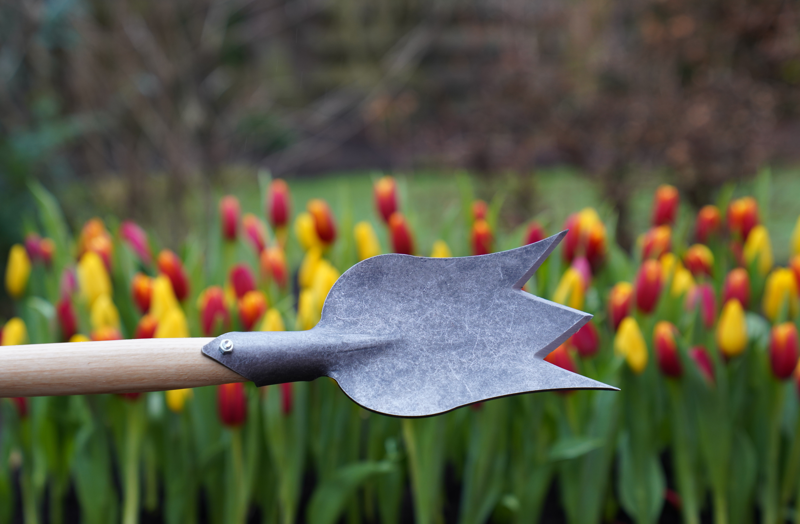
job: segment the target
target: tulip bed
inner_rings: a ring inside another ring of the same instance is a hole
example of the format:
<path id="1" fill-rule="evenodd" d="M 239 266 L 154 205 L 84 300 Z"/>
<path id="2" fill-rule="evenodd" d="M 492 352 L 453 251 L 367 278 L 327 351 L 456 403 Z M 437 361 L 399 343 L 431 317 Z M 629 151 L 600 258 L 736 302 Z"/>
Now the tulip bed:
<path id="1" fill-rule="evenodd" d="M 241 384 L 160 393 L 16 399 L 0 401 L 0 523 L 24 516 L 25 522 L 69 522 L 68 508 L 77 504 L 81 522 L 99 523 L 156 519 L 166 522 L 402 522 L 535 522 L 542 518 L 578 524 L 620 520 L 644 523 L 667 521 L 731 523 L 800 521 L 800 416 L 798 412 L 798 282 L 800 278 L 800 220 L 791 241 L 794 257 L 786 267 L 775 267 L 769 233 L 759 219 L 759 202 L 749 197 L 733 199 L 730 187 L 721 191 L 716 206 L 705 206 L 694 217 L 678 213 L 679 196 L 674 187 L 660 186 L 653 198 L 652 227 L 628 255 L 615 243 L 609 218 L 588 207 L 569 216 L 567 238 L 524 287 L 527 291 L 594 314 L 593 320 L 546 358 L 551 363 L 621 388 L 621 392 L 591 391 L 532 394 L 493 400 L 427 419 L 395 419 L 361 410 L 328 379 L 260 388 Z M 262 180 L 263 208 L 244 214 L 233 195 L 220 199 L 218 228 L 174 251 L 159 248 L 142 228 L 130 221 L 92 219 L 72 238 L 55 198 L 38 185 L 31 188 L 38 207 L 37 228 L 8 254 L 5 288 L 15 300 L 17 316 L 1 324 L 3 345 L 126 338 L 213 336 L 232 330 L 309 329 L 317 322 L 325 296 L 342 271 L 358 261 L 388 251 L 420 255 L 483 254 L 545 238 L 545 229 L 534 220 L 515 238 L 498 233 L 499 204 L 473 200 L 467 187 L 460 211 L 443 221 L 438 240 L 422 246 L 406 218 L 394 178 L 384 177 L 374 181 L 375 214 L 355 217 L 345 208 L 335 214 L 323 199 L 292 203 L 289 185 L 281 180 Z"/>

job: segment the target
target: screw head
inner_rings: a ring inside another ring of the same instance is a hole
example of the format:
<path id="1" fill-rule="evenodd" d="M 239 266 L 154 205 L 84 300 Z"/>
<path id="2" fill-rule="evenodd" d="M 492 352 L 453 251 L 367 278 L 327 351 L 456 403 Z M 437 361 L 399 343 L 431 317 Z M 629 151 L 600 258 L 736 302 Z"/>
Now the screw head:
<path id="1" fill-rule="evenodd" d="M 220 347 L 219 345 L 220 352 L 224 353 L 228 353 L 232 352 L 234 347 L 233 342 L 229 339 L 223 339 L 220 343 Z"/>

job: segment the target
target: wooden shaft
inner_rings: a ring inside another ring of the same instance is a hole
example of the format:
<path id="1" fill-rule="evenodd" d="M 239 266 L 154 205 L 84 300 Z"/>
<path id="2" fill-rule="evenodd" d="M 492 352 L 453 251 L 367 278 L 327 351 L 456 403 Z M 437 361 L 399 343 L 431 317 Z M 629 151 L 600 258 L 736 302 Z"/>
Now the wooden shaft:
<path id="1" fill-rule="evenodd" d="M 0 397 L 11 397 L 142 392 L 196 387 L 246 381 L 243 377 L 202 354 L 201 349 L 212 338 L 178 338 L 174 339 L 144 339 L 92 342 L 42 344 L 0 347 Z"/>

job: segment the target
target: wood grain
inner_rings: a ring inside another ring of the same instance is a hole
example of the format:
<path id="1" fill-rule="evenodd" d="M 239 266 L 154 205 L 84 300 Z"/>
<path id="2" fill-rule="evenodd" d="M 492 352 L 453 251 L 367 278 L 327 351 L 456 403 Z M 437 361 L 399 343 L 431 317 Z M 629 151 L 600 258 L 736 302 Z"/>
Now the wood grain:
<path id="1" fill-rule="evenodd" d="M 0 347 L 0 397 L 8 397 L 142 392 L 195 387 L 245 381 L 243 377 L 203 355 L 200 350 L 212 338 L 178 338 L 174 339 L 148 339 L 13 346 Z"/>

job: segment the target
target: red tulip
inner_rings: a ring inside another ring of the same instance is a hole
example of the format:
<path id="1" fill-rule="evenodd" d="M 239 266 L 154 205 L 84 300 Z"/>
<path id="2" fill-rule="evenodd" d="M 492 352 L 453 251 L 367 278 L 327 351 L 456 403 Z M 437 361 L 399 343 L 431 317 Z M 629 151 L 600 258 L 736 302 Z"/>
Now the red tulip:
<path id="1" fill-rule="evenodd" d="M 266 313 L 267 307 L 267 301 L 266 297 L 261 291 L 248 291 L 238 302 L 239 316 L 245 331 L 252 330 L 257 321 Z"/>
<path id="2" fill-rule="evenodd" d="M 688 249 L 684 256 L 684 263 L 686 267 L 695 276 L 705 275 L 710 276 L 712 275 L 714 260 L 711 250 L 706 246 L 702 244 L 695 244 Z"/>
<path id="3" fill-rule="evenodd" d="M 687 309 L 693 311 L 699 304 L 702 321 L 706 329 L 713 329 L 716 318 L 716 298 L 714 290 L 711 285 L 706 283 L 698 285 L 691 289 L 686 300 Z"/>
<path id="4" fill-rule="evenodd" d="M 134 402 L 140 398 L 141 394 L 141 393 L 136 392 L 134 393 L 124 393 L 118 394 L 119 397 L 126 401 L 130 402 Z"/>
<path id="5" fill-rule="evenodd" d="M 412 234 L 403 215 L 399 212 L 395 212 L 389 219 L 389 231 L 394 252 L 397 253 L 412 255 L 414 254 L 414 244 Z"/>
<path id="6" fill-rule="evenodd" d="M 240 211 L 240 205 L 238 200 L 235 196 L 228 195 L 221 199 L 219 207 L 223 238 L 228 241 L 235 241 L 238 233 L 238 226 Z"/>
<path id="7" fill-rule="evenodd" d="M 273 179 L 268 190 L 268 197 L 267 195 L 269 214 L 269 220 L 273 227 L 278 228 L 284 227 L 288 223 L 290 211 L 290 195 L 288 186 L 284 180 L 280 179 Z"/>
<path id="8" fill-rule="evenodd" d="M 665 225 L 651 228 L 643 237 L 642 250 L 642 256 L 644 259 L 653 258 L 657 259 L 671 250 L 671 228 Z"/>
<path id="9" fill-rule="evenodd" d="M 772 327 L 769 350 L 772 371 L 776 378 L 783 380 L 789 378 L 797 367 L 799 353 L 798 332 L 796 327 L 792 322 L 788 322 Z"/>
<path id="10" fill-rule="evenodd" d="M 698 213 L 695 228 L 695 237 L 698 242 L 704 244 L 710 239 L 719 233 L 721 222 L 721 215 L 719 210 L 716 206 L 710 205 L 705 205 Z"/>
<path id="11" fill-rule="evenodd" d="M 677 333 L 677 328 L 672 324 L 666 321 L 658 321 L 654 329 L 654 345 L 659 367 L 664 375 L 677 378 L 681 376 L 682 372 L 682 368 L 675 336 Z"/>
<path id="12" fill-rule="evenodd" d="M 544 360 L 548 362 L 571 372 L 577 373 L 577 367 L 572 357 L 569 352 L 568 346 L 566 344 L 562 344 L 546 356 Z"/>
<path id="13" fill-rule="evenodd" d="M 172 285 L 176 298 L 180 301 L 185 300 L 189 293 L 189 281 L 182 263 L 176 254 L 170 250 L 165 249 L 161 251 L 158 257 L 157 264 L 159 271 L 165 274 L 169 279 Z"/>
<path id="14" fill-rule="evenodd" d="M 571 341 L 577 350 L 579 355 L 584 358 L 589 358 L 595 355 L 599 348 L 599 333 L 594 323 L 590 321 L 583 326 L 571 337 Z"/>
<path id="15" fill-rule="evenodd" d="M 158 325 L 158 319 L 151 315 L 144 315 L 140 320 L 137 325 L 134 337 L 136 339 L 154 338 Z"/>
<path id="16" fill-rule="evenodd" d="M 242 298 L 247 292 L 255 290 L 256 286 L 254 275 L 250 268 L 245 263 L 241 263 L 234 266 L 231 270 L 229 275 L 229 279 L 237 298 L 238 299 Z"/>
<path id="17" fill-rule="evenodd" d="M 607 249 L 605 227 L 594 209 L 588 208 L 573 214 L 568 217 L 564 228 L 568 230 L 564 243 L 564 259 L 571 263 L 576 256 L 585 256 L 595 272 L 603 263 Z"/>
<path id="18" fill-rule="evenodd" d="M 312 199 L 307 205 L 307 210 L 313 216 L 316 231 L 318 238 L 325 244 L 330 244 L 334 242 L 336 238 L 336 224 L 332 213 L 328 205 L 324 200 L 318 199 Z"/>
<path id="19" fill-rule="evenodd" d="M 247 401 L 243 383 L 232 383 L 218 386 L 218 410 L 221 422 L 228 427 L 234 428 L 242 425 L 246 421 L 247 413 Z"/>
<path id="20" fill-rule="evenodd" d="M 254 214 L 249 213 L 244 215 L 242 222 L 246 238 L 251 244 L 258 255 L 265 249 L 266 241 L 266 232 L 261 222 Z"/>
<path id="21" fill-rule="evenodd" d="M 475 200 L 472 205 L 472 213 L 474 221 L 482 220 L 486 220 L 488 210 L 488 206 L 486 202 L 482 200 Z"/>
<path id="22" fill-rule="evenodd" d="M 138 225 L 131 221 L 124 221 L 120 226 L 119 232 L 122 239 L 138 257 L 143 262 L 148 265 L 152 262 L 152 256 L 146 232 Z"/>
<path id="23" fill-rule="evenodd" d="M 745 310 L 748 306 L 750 295 L 750 282 L 748 272 L 743 268 L 735 268 L 727 275 L 723 289 L 723 298 L 722 303 L 726 303 L 732 299 L 737 299 Z"/>
<path id="24" fill-rule="evenodd" d="M 660 262 L 651 259 L 645 261 L 642 265 L 637 275 L 635 288 L 637 309 L 645 313 L 652 313 L 658 301 L 662 289 L 663 281 Z"/>
<path id="25" fill-rule="evenodd" d="M 204 335 L 208 337 L 217 335 L 230 328 L 230 317 L 225 302 L 224 292 L 219 286 L 213 286 L 204 290 L 201 294 L 198 300 L 201 327 Z"/>
<path id="26" fill-rule="evenodd" d="M 77 289 L 77 279 L 74 270 L 71 268 L 65 268 L 62 272 L 59 287 L 60 294 L 63 296 L 71 296 Z"/>
<path id="27" fill-rule="evenodd" d="M 28 233 L 25 237 L 24 243 L 26 251 L 30 260 L 35 263 L 39 261 L 41 257 L 40 249 L 41 237 L 36 233 Z"/>
<path id="28" fill-rule="evenodd" d="M 630 315 L 633 301 L 633 286 L 627 282 L 620 282 L 613 287 L 610 293 L 609 302 L 609 317 L 611 321 L 613 329 L 616 331 L 621 321 L 626 317 Z"/>
<path id="29" fill-rule="evenodd" d="M 714 376 L 713 363 L 706 349 L 702 346 L 697 346 L 689 350 L 688 355 L 696 364 L 707 381 L 713 384 L 714 382 Z"/>
<path id="30" fill-rule="evenodd" d="M 282 411 L 283 415 L 287 415 L 291 414 L 293 406 L 293 383 L 282 383 L 280 385 L 282 404 Z"/>
<path id="31" fill-rule="evenodd" d="M 78 326 L 78 321 L 76 313 L 69 296 L 62 296 L 56 306 L 56 310 L 63 340 L 68 340 L 77 332 Z"/>
<path id="32" fill-rule="evenodd" d="M 150 277 L 142 273 L 136 273 L 132 281 L 132 296 L 137 307 L 141 313 L 145 313 L 149 310 L 152 298 L 153 284 L 153 279 Z"/>
<path id="33" fill-rule="evenodd" d="M 374 190 L 374 195 L 376 207 L 383 220 L 388 224 L 391 215 L 398 210 L 396 183 L 393 177 L 389 176 L 384 176 L 375 183 Z"/>
<path id="34" fill-rule="evenodd" d="M 656 189 L 652 218 L 652 223 L 654 226 L 669 225 L 674 224 L 679 202 L 679 193 L 675 187 L 668 185 L 661 185 Z"/>
<path id="35" fill-rule="evenodd" d="M 793 256 L 790 262 L 790 266 L 792 270 L 796 280 L 798 289 L 800 289 L 800 254 Z"/>
<path id="36" fill-rule="evenodd" d="M 41 259 L 48 268 L 52 266 L 52 261 L 55 254 L 55 243 L 52 239 L 48 238 L 43 238 L 40 243 L 39 247 Z"/>
<path id="37" fill-rule="evenodd" d="M 759 224 L 759 212 L 757 203 L 753 197 L 745 197 L 731 202 L 727 211 L 727 221 L 729 231 L 743 241 L 746 240 L 749 233 L 752 228 Z"/>
<path id="38" fill-rule="evenodd" d="M 472 229 L 472 241 L 473 255 L 484 255 L 492 252 L 493 235 L 489 225 L 484 219 L 477 219 L 474 223 Z"/>
<path id="39" fill-rule="evenodd" d="M 285 288 L 288 282 L 289 273 L 285 255 L 281 247 L 276 245 L 266 249 L 261 253 L 260 260 L 261 271 L 264 276 L 273 279 L 280 288 Z"/>
<path id="40" fill-rule="evenodd" d="M 12 397 L 11 400 L 16 407 L 20 419 L 26 419 L 29 413 L 28 406 L 28 401 L 26 397 Z"/>
<path id="41" fill-rule="evenodd" d="M 540 241 L 544 239 L 546 235 L 542 225 L 535 221 L 530 223 L 527 229 L 525 236 L 524 245 L 526 245 Z"/>

